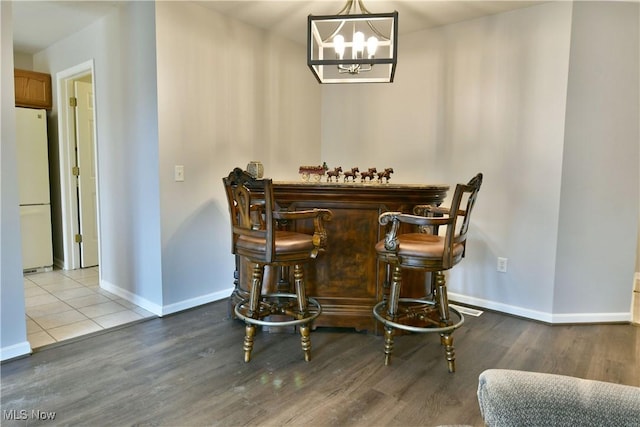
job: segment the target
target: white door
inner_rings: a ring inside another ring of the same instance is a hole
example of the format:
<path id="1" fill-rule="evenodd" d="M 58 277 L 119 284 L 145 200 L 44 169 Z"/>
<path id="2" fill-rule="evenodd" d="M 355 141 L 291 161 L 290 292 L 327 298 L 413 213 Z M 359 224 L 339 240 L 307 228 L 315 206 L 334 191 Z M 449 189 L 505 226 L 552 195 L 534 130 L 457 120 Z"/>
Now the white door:
<path id="1" fill-rule="evenodd" d="M 80 256 L 82 268 L 98 265 L 98 237 L 97 214 L 97 197 L 95 152 L 94 118 L 92 84 L 81 81 L 75 81 L 74 84 L 77 102 L 76 111 L 77 163 L 79 169 L 78 184 L 79 230 L 82 237 L 80 244 Z"/>

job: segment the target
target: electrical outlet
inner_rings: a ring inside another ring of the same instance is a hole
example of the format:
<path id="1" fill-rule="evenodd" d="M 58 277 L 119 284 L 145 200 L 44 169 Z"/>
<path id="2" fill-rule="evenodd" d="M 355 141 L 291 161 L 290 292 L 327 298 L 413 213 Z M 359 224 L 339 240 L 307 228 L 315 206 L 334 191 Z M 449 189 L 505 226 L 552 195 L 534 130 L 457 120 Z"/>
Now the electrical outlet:
<path id="1" fill-rule="evenodd" d="M 498 257 L 497 260 L 497 271 L 500 272 L 507 272 L 507 265 L 508 259 L 503 257 Z"/>
<path id="2" fill-rule="evenodd" d="M 174 170 L 174 179 L 176 182 L 180 182 L 184 181 L 184 166 L 182 165 L 175 165 Z"/>

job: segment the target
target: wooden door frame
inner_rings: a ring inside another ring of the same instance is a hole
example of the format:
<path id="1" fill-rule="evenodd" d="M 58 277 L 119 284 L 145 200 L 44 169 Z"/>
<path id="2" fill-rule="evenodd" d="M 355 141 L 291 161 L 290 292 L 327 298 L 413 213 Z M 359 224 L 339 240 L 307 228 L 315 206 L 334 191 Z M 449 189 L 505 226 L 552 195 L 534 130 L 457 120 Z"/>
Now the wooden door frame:
<path id="1" fill-rule="evenodd" d="M 73 81 L 90 74 L 92 79 L 94 110 L 94 132 L 96 179 L 97 205 L 96 209 L 98 229 L 98 261 L 101 265 L 101 241 L 99 179 L 97 119 L 94 63 L 92 59 L 56 74 L 58 119 L 59 170 L 61 193 L 61 210 L 63 250 L 64 261 L 62 266 L 63 270 L 72 270 L 81 268 L 80 251 L 79 245 L 75 241 L 74 235 L 79 234 L 78 203 L 76 178 L 72 173 L 72 169 L 76 164 L 75 141 L 75 122 L 68 100 L 75 93 L 73 86 Z"/>

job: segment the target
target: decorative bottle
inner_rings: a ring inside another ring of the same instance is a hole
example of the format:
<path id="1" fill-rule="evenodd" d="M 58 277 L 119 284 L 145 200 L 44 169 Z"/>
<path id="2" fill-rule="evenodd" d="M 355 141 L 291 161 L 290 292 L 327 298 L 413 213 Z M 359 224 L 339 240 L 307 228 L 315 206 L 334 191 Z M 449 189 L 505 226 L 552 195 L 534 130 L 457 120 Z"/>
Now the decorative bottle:
<path id="1" fill-rule="evenodd" d="M 259 161 L 250 161 L 247 166 L 247 171 L 250 175 L 256 179 L 259 179 L 263 178 L 264 174 L 264 169 L 263 164 Z"/>

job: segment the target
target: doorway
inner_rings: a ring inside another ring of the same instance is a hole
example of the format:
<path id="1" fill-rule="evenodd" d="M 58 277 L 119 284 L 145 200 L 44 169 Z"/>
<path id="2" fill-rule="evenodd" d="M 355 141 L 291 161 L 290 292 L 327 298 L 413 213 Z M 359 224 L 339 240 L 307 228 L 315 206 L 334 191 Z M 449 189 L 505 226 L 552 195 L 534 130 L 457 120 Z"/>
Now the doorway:
<path id="1" fill-rule="evenodd" d="M 63 270 L 73 270 L 100 266 L 99 188 L 97 162 L 98 155 L 96 135 L 97 119 L 95 104 L 94 64 L 91 60 L 70 69 L 57 73 L 58 101 L 58 117 L 60 168 L 61 203 Z"/>

